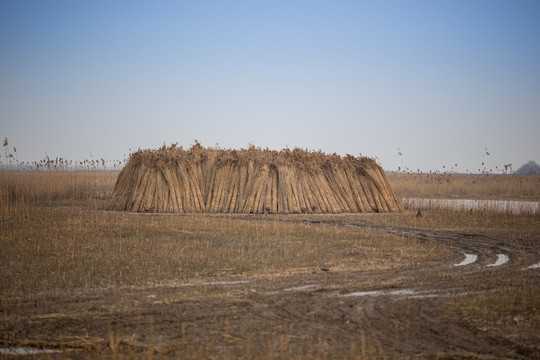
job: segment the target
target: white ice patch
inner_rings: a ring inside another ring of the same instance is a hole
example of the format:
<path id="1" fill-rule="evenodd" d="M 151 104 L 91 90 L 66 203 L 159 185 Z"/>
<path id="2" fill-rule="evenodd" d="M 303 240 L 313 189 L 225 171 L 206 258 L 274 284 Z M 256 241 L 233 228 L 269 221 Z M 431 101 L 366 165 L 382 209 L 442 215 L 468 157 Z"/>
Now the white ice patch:
<path id="1" fill-rule="evenodd" d="M 439 297 L 442 295 L 436 294 L 421 294 L 417 295 L 413 295 L 408 297 L 411 299 L 415 299 L 428 298 L 432 298 Z"/>
<path id="2" fill-rule="evenodd" d="M 245 280 L 240 280 L 236 281 L 215 281 L 211 282 L 191 283 L 185 283 L 179 284 L 176 286 L 182 287 L 197 286 L 201 286 L 222 285 L 231 285 L 246 284 L 250 282 L 251 281 Z"/>
<path id="3" fill-rule="evenodd" d="M 348 294 L 343 295 L 341 296 L 348 297 L 352 297 L 371 296 L 377 296 L 382 295 L 385 293 L 382 291 L 359 291 L 361 292 L 356 292 Z"/>
<path id="4" fill-rule="evenodd" d="M 497 257 L 497 259 L 495 263 L 486 266 L 490 267 L 493 267 L 500 266 L 508 262 L 509 261 L 509 257 L 505 254 L 498 254 Z"/>
<path id="5" fill-rule="evenodd" d="M 290 288 L 284 289 L 284 291 L 297 291 L 312 288 L 318 286 L 316 285 L 305 285 L 303 286 L 294 287 Z"/>
<path id="6" fill-rule="evenodd" d="M 27 355 L 46 354 L 59 353 L 62 351 L 50 349 L 41 349 L 30 347 L 11 347 L 9 348 L 0 348 L 0 354 L 5 355 L 12 355 L 16 356 Z"/>
<path id="7" fill-rule="evenodd" d="M 453 265 L 455 266 L 463 266 L 471 264 L 477 261 L 478 256 L 476 254 L 472 254 L 462 253 L 465 255 L 465 259 L 460 263 L 456 264 Z"/>
<path id="8" fill-rule="evenodd" d="M 391 296 L 408 295 L 412 295 L 416 293 L 415 291 L 407 289 L 402 289 L 404 290 L 383 291 L 379 290 L 375 291 L 365 291 L 355 292 L 348 294 L 342 295 L 340 296 L 347 297 L 352 297 L 373 296 L 389 295 Z"/>
<path id="9" fill-rule="evenodd" d="M 532 265 L 525 269 L 540 269 L 540 263 L 539 263 Z"/>
<path id="10" fill-rule="evenodd" d="M 540 212 L 540 202 L 532 201 L 497 200 L 458 199 L 436 199 L 414 198 L 404 198 L 401 199 L 404 206 L 409 209 L 424 209 L 443 208 L 460 211 L 467 211 L 472 210 L 481 211 L 504 212 L 520 214 L 523 213 L 531 213 L 535 214 Z"/>

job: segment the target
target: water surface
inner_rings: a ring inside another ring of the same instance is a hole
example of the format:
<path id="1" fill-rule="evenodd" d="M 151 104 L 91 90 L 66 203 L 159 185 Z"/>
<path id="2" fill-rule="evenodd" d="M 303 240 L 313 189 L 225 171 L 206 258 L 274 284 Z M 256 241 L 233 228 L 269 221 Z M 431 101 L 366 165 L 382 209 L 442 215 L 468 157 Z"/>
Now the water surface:
<path id="1" fill-rule="evenodd" d="M 442 208 L 463 211 L 475 210 L 499 212 L 506 212 L 519 214 L 522 213 L 540 213 L 540 202 L 532 201 L 504 200 L 488 200 L 466 199 L 437 199 L 415 198 L 403 198 L 401 200 L 406 209 L 419 209 Z"/>

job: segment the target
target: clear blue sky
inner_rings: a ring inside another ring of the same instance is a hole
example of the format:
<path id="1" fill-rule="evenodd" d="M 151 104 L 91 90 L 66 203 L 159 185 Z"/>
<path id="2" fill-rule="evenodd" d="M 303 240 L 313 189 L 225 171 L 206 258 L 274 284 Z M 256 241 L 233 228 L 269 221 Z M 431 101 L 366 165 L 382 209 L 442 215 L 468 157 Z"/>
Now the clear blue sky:
<path id="1" fill-rule="evenodd" d="M 458 165 L 458 170 L 478 170 L 483 160 L 490 168 L 512 162 L 514 169 L 531 159 L 540 162 L 540 0 L 312 1 L 60 1 L 0 0 L 0 136 L 15 146 L 20 160 L 33 161 L 45 156 L 87 159 L 90 151 L 95 158 L 122 159 L 129 149 L 154 148 L 175 142 L 188 148 L 197 138 L 203 145 L 237 149 L 252 144 L 273 149 L 298 147 L 329 152 L 376 157 L 385 169 L 396 170 L 398 166 L 427 171 Z"/>

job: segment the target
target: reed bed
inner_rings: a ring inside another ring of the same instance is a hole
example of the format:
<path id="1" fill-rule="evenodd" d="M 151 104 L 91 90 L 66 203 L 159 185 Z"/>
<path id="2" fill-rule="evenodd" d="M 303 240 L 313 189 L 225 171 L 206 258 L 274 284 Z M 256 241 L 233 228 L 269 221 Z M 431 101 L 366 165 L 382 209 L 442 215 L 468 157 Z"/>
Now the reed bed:
<path id="1" fill-rule="evenodd" d="M 206 149 L 197 144 L 188 150 L 171 146 L 152 151 L 146 150 L 133 153 L 118 177 L 112 200 L 112 209 L 139 212 L 163 212 L 258 213 L 300 213 L 389 212 L 402 210 L 402 205 L 394 194 L 382 169 L 372 158 L 330 155 L 319 152 L 309 152 L 301 149 L 274 151 L 255 148 L 236 150 Z"/>
<path id="2" fill-rule="evenodd" d="M 69 202 L 108 198 L 112 192 L 118 171 L 68 171 L 64 170 L 42 171 L 33 170 L 29 171 L 5 171 L 0 171 L 0 215 L 3 221 L 19 212 L 28 212 L 31 207 L 50 205 L 59 201 Z"/>
<path id="3" fill-rule="evenodd" d="M 540 175 L 488 174 L 471 174 L 439 173 L 435 174 L 423 173 L 406 173 L 388 172 L 387 177 L 398 198 L 438 198 L 459 199 L 514 200 L 540 201 Z"/>

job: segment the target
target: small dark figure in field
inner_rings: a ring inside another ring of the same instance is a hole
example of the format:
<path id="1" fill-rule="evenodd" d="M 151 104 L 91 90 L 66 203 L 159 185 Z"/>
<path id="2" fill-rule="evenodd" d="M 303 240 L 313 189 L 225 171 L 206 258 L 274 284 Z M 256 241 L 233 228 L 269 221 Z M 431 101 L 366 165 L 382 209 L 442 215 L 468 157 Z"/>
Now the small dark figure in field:
<path id="1" fill-rule="evenodd" d="M 422 214 L 420 209 L 419 207 L 417 214 L 416 213 L 416 218 L 418 218 L 422 217 Z"/>

